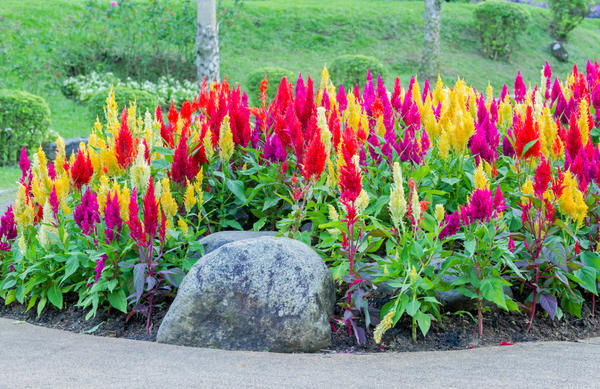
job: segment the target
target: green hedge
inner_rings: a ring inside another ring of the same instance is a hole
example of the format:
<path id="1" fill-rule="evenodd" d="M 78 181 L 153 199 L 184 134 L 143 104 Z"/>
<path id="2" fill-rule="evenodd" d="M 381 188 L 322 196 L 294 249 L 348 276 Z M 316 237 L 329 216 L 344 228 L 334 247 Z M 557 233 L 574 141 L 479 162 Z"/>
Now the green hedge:
<path id="1" fill-rule="evenodd" d="M 267 96 L 268 102 L 271 102 L 275 96 L 282 78 L 287 77 L 288 81 L 295 82 L 298 74 L 290 70 L 277 67 L 263 67 L 249 73 L 247 77 L 247 86 L 251 101 L 255 106 L 260 104 L 259 95 L 260 97 L 260 85 L 266 74 L 267 76 L 268 85 L 267 92 Z"/>
<path id="2" fill-rule="evenodd" d="M 50 117 L 51 113 L 48 105 L 43 98 L 20 90 L 0 89 L 0 163 L 4 164 L 18 160 L 22 146 L 26 146 L 30 150 L 35 147 L 40 145 L 48 140 L 49 135 Z"/>
<path id="3" fill-rule="evenodd" d="M 475 7 L 474 14 L 474 26 L 479 35 L 484 53 L 489 57 L 493 59 L 502 58 L 507 58 L 514 48 L 518 37 L 525 31 L 530 20 L 530 15 L 523 5 L 509 2 L 502 0 L 488 0 Z"/>
<path id="4" fill-rule="evenodd" d="M 586 16 L 589 11 L 589 0 L 548 0 L 548 6 L 552 13 L 551 30 L 554 37 L 560 40 L 565 40 L 570 32 L 585 19 Z"/>
<path id="5" fill-rule="evenodd" d="M 151 93 L 144 91 L 126 87 L 118 87 L 114 89 L 116 102 L 119 109 L 120 110 L 129 105 L 129 102 L 136 102 L 136 108 L 137 112 L 143 115 L 147 110 L 151 113 L 155 111 L 159 103 L 159 98 Z M 100 91 L 92 96 L 89 100 L 87 104 L 93 118 L 94 120 L 97 116 L 102 121 L 105 116 L 104 109 L 106 104 L 107 92 L 105 91 Z"/>
<path id="6" fill-rule="evenodd" d="M 370 70 L 374 78 L 379 74 L 384 78 L 387 71 L 384 65 L 377 58 L 361 55 L 344 55 L 334 59 L 330 66 L 328 68 L 332 82 L 336 85 L 341 84 L 347 89 L 352 88 L 357 84 L 361 84 L 365 82 L 365 78 L 368 70 Z"/>

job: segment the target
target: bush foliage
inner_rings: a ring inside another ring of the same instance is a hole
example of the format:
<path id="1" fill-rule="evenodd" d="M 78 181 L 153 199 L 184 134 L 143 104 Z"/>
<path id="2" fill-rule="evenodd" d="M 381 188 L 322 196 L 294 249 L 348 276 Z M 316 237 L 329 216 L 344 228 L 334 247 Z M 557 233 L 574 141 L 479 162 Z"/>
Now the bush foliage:
<path id="1" fill-rule="evenodd" d="M 22 146 L 30 149 L 46 141 L 49 135 L 50 117 L 50 110 L 48 105 L 42 97 L 34 95 L 24 91 L 16 90 L 2 89 L 0 92 L 0 163 L 13 162 L 17 160 Z"/>
<path id="2" fill-rule="evenodd" d="M 115 98 L 119 107 L 126 107 L 129 102 L 135 102 L 136 106 L 140 113 L 144 114 L 146 110 L 153 113 L 159 103 L 158 97 L 146 91 L 125 87 L 114 87 Z M 93 118 L 97 117 L 101 119 L 105 117 L 105 110 L 107 90 L 101 90 L 90 97 L 87 103 L 91 114 Z"/>
<path id="3" fill-rule="evenodd" d="M 361 55 L 345 55 L 335 58 L 329 67 L 329 70 L 332 81 L 338 84 L 342 84 L 346 88 L 352 88 L 363 80 L 366 73 L 370 70 L 373 75 L 377 76 L 378 74 L 382 76 L 382 79 L 386 74 L 386 68 L 377 58 Z"/>
<path id="4" fill-rule="evenodd" d="M 260 85 L 266 75 L 267 75 L 267 79 L 270 84 L 266 92 L 267 101 L 272 101 L 276 94 L 277 90 L 277 84 L 284 76 L 290 82 L 294 82 L 298 75 L 298 74 L 290 70 L 278 67 L 264 67 L 259 69 L 255 70 L 248 74 L 247 81 L 249 97 L 254 104 L 259 104 L 259 97 L 261 93 Z"/>
<path id="5" fill-rule="evenodd" d="M 524 6 L 519 4 L 511 3 L 501 0 L 487 0 L 475 7 L 474 14 L 474 25 L 479 35 L 484 53 L 492 59 L 503 58 L 507 58 L 515 47 L 517 39 L 527 28 L 530 16 Z"/>
<path id="6" fill-rule="evenodd" d="M 583 21 L 589 11 L 589 4 L 588 0 L 549 0 L 548 3 L 549 8 L 552 12 L 551 31 L 554 37 L 560 40 L 563 40 L 567 38 L 569 33 Z"/>

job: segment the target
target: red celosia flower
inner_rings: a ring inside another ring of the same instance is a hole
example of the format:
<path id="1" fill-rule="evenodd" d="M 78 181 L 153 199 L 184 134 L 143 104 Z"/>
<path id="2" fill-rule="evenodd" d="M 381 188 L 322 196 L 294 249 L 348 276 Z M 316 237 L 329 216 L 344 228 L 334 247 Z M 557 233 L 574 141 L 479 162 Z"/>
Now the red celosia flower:
<path id="1" fill-rule="evenodd" d="M 73 184 L 79 191 L 83 185 L 88 184 L 93 174 L 93 167 L 88 153 L 84 154 L 82 150 L 80 149 L 71 168 L 71 176 Z"/>
<path id="2" fill-rule="evenodd" d="M 149 245 L 156 235 L 158 226 L 158 204 L 155 197 L 153 179 L 150 177 L 147 191 L 143 200 L 144 229 L 148 235 L 148 239 L 147 243 Z"/>
<path id="3" fill-rule="evenodd" d="M 177 122 L 179 117 L 179 114 L 176 109 L 174 105 L 174 103 L 172 100 L 171 104 L 167 117 L 169 123 L 175 125 L 176 125 Z"/>
<path id="4" fill-rule="evenodd" d="M 180 112 L 181 116 L 181 118 L 185 120 L 185 121 L 188 126 L 191 122 L 192 106 L 190 102 L 186 99 L 184 103 L 182 104 Z"/>
<path id="5" fill-rule="evenodd" d="M 164 212 L 161 212 L 161 223 L 159 227 L 159 239 L 161 243 L 161 245 L 164 245 L 164 243 L 166 235 L 166 220 Z"/>
<path id="6" fill-rule="evenodd" d="M 186 172 L 188 169 L 189 160 L 188 156 L 187 143 L 187 138 L 184 133 L 180 138 L 178 145 L 174 152 L 173 160 L 171 170 L 169 173 L 170 178 L 175 182 L 181 184 L 185 184 L 186 178 Z"/>
<path id="7" fill-rule="evenodd" d="M 558 199 L 562 194 L 562 192 L 564 188 L 563 183 L 564 179 L 564 175 L 561 171 L 560 167 L 559 166 L 556 178 L 553 180 L 551 188 L 553 192 L 555 198 Z"/>
<path id="8" fill-rule="evenodd" d="M 516 153 L 519 158 L 523 159 L 527 159 L 531 157 L 536 157 L 540 154 L 541 146 L 539 139 L 539 124 L 536 122 L 534 126 L 532 106 L 528 106 L 525 119 L 525 122 L 521 122 L 515 114 L 514 126 L 515 140 Z M 536 142 L 531 146 L 525 151 L 525 147 L 532 142 Z"/>
<path id="9" fill-rule="evenodd" d="M 136 189 L 134 188 L 130 196 L 129 207 L 129 216 L 128 225 L 130 230 L 130 234 L 134 241 L 140 246 L 145 246 L 146 244 L 145 236 L 142 224 L 141 223 L 139 215 L 139 209 L 137 199 Z"/>
<path id="10" fill-rule="evenodd" d="M 360 194 L 362 190 L 361 175 L 360 171 L 351 160 L 350 163 L 346 163 L 341 169 L 340 176 L 340 180 L 341 196 L 342 202 L 354 202 Z"/>
<path id="11" fill-rule="evenodd" d="M 127 112 L 126 107 L 123 111 L 121 118 L 121 127 L 115 140 L 115 151 L 118 163 L 121 168 L 125 169 L 129 167 L 133 162 L 135 158 L 134 153 L 134 149 L 133 138 L 127 122 Z"/>
<path id="12" fill-rule="evenodd" d="M 318 180 L 324 169 L 327 156 L 324 144 L 323 143 L 320 134 L 317 132 L 313 137 L 307 148 L 303 169 L 303 175 L 306 181 L 310 181 L 313 176 L 316 180 Z"/>
<path id="13" fill-rule="evenodd" d="M 344 160 L 347 164 L 356 153 L 358 148 L 358 142 L 355 134 L 353 130 L 350 126 L 346 126 L 343 132 L 342 137 L 342 145 L 341 149 Z"/>
<path id="14" fill-rule="evenodd" d="M 547 199 L 544 199 L 545 216 L 548 223 L 551 224 L 553 223 L 555 214 L 556 213 L 555 208 Z"/>
<path id="15" fill-rule="evenodd" d="M 566 144 L 565 145 L 567 153 L 571 160 L 573 161 L 576 157 L 583 145 L 576 114 L 573 111 L 570 116 L 569 124 L 569 128 L 567 134 Z"/>
<path id="16" fill-rule="evenodd" d="M 535 177 L 533 186 L 535 195 L 540 199 L 542 199 L 545 191 L 546 191 L 551 180 L 551 168 L 549 163 L 542 154 L 542 158 L 535 172 Z"/>

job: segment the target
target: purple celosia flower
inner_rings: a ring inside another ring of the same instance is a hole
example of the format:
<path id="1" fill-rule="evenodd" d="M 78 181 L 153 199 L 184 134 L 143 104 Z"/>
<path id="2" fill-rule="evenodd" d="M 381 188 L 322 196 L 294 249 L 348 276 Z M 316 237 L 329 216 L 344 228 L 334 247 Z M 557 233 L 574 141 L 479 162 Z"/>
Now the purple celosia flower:
<path id="1" fill-rule="evenodd" d="M 109 244 L 112 242 L 121 231 L 122 227 L 122 220 L 120 214 L 120 206 L 117 192 L 116 192 L 111 200 L 110 192 L 107 196 L 107 200 L 105 210 L 106 232 L 105 230 L 106 239 L 106 243 Z"/>
<path id="2" fill-rule="evenodd" d="M 275 133 L 270 136 L 266 135 L 266 141 L 264 147 L 264 158 L 271 162 L 284 162 L 287 158 L 287 153 L 278 135 Z"/>
<path id="3" fill-rule="evenodd" d="M 12 206 L 9 206 L 7 210 L 0 220 L 0 237 L 4 238 L 8 241 L 14 240 L 17 236 L 17 227 L 14 219 L 14 215 Z"/>
<path id="4" fill-rule="evenodd" d="M 81 204 L 74 210 L 74 218 L 77 224 L 85 235 L 90 235 L 95 223 L 100 222 L 98 203 L 96 194 L 88 188 L 81 200 Z"/>
<path id="5" fill-rule="evenodd" d="M 340 115 L 346 110 L 348 102 L 347 99 L 346 93 L 343 87 L 344 86 L 340 84 L 338 92 L 336 99 L 338 103 L 339 111 Z"/>
<path id="6" fill-rule="evenodd" d="M 98 281 L 103 270 L 105 266 L 105 262 L 107 258 L 106 253 L 96 260 L 95 275 L 94 283 L 98 282 Z"/>
<path id="7" fill-rule="evenodd" d="M 439 235 L 439 239 L 444 239 L 451 236 L 455 235 L 460 229 L 460 216 L 458 212 L 454 212 L 446 217 L 445 224 L 444 228 L 442 230 Z"/>

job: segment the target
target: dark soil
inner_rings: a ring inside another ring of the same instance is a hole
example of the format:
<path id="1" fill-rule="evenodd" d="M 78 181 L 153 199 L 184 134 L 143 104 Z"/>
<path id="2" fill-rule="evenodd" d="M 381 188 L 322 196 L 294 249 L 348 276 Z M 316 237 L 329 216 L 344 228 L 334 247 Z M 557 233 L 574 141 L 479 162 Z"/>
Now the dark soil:
<path id="1" fill-rule="evenodd" d="M 477 333 L 476 313 L 456 313 L 446 312 L 442 314 L 442 322 L 434 321 L 426 338 L 419 333 L 417 342 L 412 341 L 409 320 L 401 320 L 396 327 L 389 330 L 384 336 L 381 344 L 376 344 L 373 339 L 372 330 L 367 334 L 367 345 L 358 345 L 355 337 L 349 335 L 346 327 L 333 324 L 337 331 L 332 334 L 332 346 L 323 352 L 370 352 L 454 350 L 511 343 L 555 340 L 571 341 L 600 335 L 600 311 L 592 317 L 589 303 L 584 303 L 581 319 L 566 314 L 561 320 L 552 320 L 544 312 L 537 312 L 531 332 L 525 333 L 528 317 L 525 313 L 509 313 L 496 309 L 491 309 L 484 314 L 484 337 L 480 339 Z M 88 333 L 99 336 L 119 337 L 137 340 L 154 341 L 161 322 L 172 300 L 166 300 L 154 311 L 150 332 L 146 334 L 145 325 L 146 319 L 137 313 L 126 323 L 126 314 L 116 311 L 99 311 L 95 318 L 85 321 L 86 311 L 75 306 L 71 301 L 64 310 L 60 311 L 53 307 L 47 307 L 39 318 L 34 308 L 26 313 L 24 305 L 12 304 L 6 307 L 0 299 L 0 317 L 22 320 L 37 325 L 80 333 Z"/>

